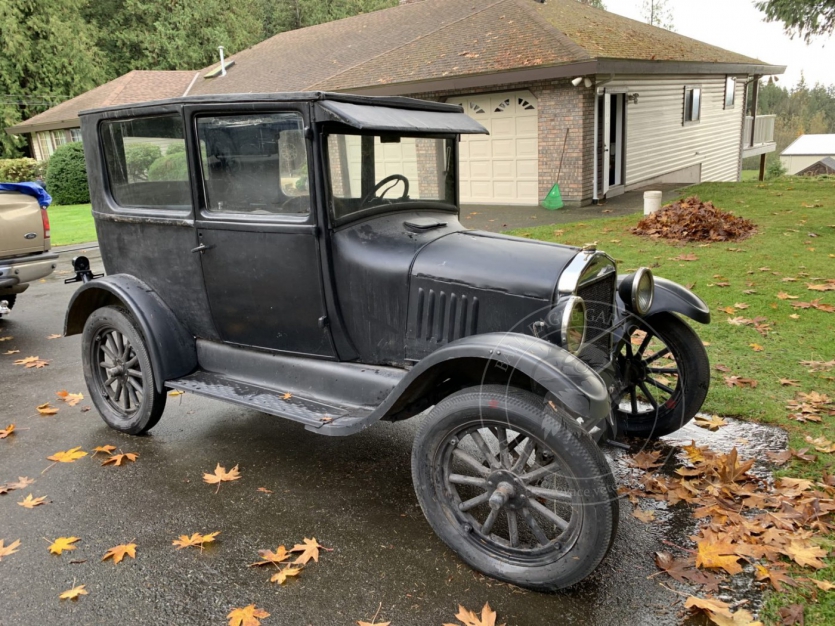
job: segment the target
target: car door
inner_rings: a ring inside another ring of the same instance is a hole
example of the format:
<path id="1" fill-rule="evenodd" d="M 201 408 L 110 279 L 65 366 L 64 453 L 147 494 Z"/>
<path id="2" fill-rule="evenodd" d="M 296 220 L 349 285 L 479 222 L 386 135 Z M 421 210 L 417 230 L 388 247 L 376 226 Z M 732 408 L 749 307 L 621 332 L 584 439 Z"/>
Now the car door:
<path id="1" fill-rule="evenodd" d="M 327 326 L 320 265 L 319 244 L 308 175 L 310 159 L 305 132 L 307 113 L 305 105 L 278 108 L 274 105 L 267 109 L 249 106 L 245 110 L 196 108 L 189 111 L 200 167 L 200 190 L 197 252 L 201 257 L 204 280 L 214 322 L 224 342 L 266 349 L 325 357 L 336 356 Z"/>

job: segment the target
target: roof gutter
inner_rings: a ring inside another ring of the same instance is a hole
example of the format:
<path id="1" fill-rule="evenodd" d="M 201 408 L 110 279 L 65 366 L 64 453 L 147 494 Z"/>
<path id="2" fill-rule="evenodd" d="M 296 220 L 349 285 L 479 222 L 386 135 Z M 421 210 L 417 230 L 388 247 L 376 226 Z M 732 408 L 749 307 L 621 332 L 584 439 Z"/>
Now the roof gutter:
<path id="1" fill-rule="evenodd" d="M 38 132 L 42 131 L 55 130 L 80 127 L 80 121 L 78 117 L 68 119 L 50 122 L 34 123 L 30 124 L 24 123 L 9 127 L 5 129 L 7 134 L 12 135 L 18 135 Z"/>
<path id="2" fill-rule="evenodd" d="M 707 74 L 766 75 L 783 74 L 787 67 L 766 64 L 631 60 L 600 58 L 551 66 L 520 69 L 501 72 L 487 72 L 478 74 L 428 80 L 345 88 L 327 85 L 327 81 L 311 88 L 336 89 L 342 92 L 369 95 L 400 95 L 427 92 L 472 89 L 536 81 L 600 74 Z"/>

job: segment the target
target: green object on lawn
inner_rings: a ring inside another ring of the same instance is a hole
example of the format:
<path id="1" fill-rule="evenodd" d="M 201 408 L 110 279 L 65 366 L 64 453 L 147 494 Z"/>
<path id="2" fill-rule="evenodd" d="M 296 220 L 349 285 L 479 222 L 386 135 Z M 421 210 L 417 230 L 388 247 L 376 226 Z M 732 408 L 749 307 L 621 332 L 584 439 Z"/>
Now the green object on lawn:
<path id="1" fill-rule="evenodd" d="M 564 207 L 564 202 L 563 202 L 558 184 L 555 184 L 541 203 L 542 207 L 548 210 L 557 210 Z"/>

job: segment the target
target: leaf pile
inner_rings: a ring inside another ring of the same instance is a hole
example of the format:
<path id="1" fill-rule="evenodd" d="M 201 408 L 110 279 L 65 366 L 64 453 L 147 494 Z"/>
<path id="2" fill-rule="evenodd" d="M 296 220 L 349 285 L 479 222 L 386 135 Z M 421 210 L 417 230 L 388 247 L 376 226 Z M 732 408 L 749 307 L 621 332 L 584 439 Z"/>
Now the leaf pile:
<path id="1" fill-rule="evenodd" d="M 648 216 L 644 217 L 631 232 L 637 235 L 642 235 L 657 239 L 666 239 L 685 242 L 709 242 L 740 241 L 756 233 L 756 225 L 749 220 L 739 217 L 715 207 L 712 202 L 702 202 L 696 195 L 686 199 L 677 201 Z"/>
<path id="2" fill-rule="evenodd" d="M 656 552 L 656 565 L 677 581 L 702 586 L 705 592 L 717 594 L 721 585 L 726 586 L 728 576 L 753 574 L 755 580 L 781 591 L 785 587 L 820 587 L 826 582 L 789 574 L 789 562 L 814 571 L 824 568 L 829 551 L 821 542 L 823 535 L 835 531 L 835 477 L 825 476 L 822 481 L 783 477 L 771 483 L 749 473 L 755 460 L 740 460 L 736 448 L 724 455 L 693 444 L 683 447 L 683 463 L 672 476 L 656 473 L 662 461 L 662 451 L 643 451 L 630 459 L 630 465 L 639 470 L 621 490 L 636 505 L 641 497 L 666 502 L 669 507 L 682 503 L 696 506 L 692 515 L 698 522 L 697 531 L 690 538 L 696 546 L 680 559 L 667 552 Z M 688 608 L 703 609 L 715 623 L 737 623 L 719 621 L 730 616 L 726 607 L 706 606 L 716 598 L 708 597 L 705 606 L 691 603 Z M 829 441 L 815 440 L 812 445 L 826 446 Z"/>

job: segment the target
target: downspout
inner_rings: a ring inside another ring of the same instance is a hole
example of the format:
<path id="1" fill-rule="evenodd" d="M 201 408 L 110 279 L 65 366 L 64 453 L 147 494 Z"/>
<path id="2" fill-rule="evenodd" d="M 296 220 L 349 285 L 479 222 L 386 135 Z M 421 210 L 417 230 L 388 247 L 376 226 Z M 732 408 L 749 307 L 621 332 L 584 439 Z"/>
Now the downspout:
<path id="1" fill-rule="evenodd" d="M 593 204 L 599 204 L 598 187 L 598 140 L 599 131 L 598 127 L 599 123 L 598 117 L 599 103 L 599 97 L 597 88 L 594 89 L 594 130 L 593 134 L 594 138 L 593 151 Z"/>
<path id="2" fill-rule="evenodd" d="M 224 47 L 219 45 L 218 50 L 219 48 L 220 60 L 221 76 L 225 76 L 226 74 L 224 55 Z"/>

